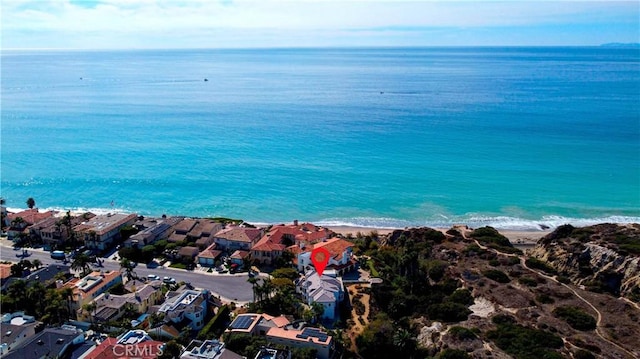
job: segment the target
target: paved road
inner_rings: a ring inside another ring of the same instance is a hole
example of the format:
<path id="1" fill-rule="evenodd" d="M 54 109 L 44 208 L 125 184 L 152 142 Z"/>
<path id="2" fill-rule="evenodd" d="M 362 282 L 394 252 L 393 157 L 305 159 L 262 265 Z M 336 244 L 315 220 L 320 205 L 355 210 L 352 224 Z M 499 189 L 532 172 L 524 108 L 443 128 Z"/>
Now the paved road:
<path id="1" fill-rule="evenodd" d="M 162 278 L 163 276 L 173 277 L 178 282 L 182 281 L 191 283 L 194 287 L 207 289 L 215 295 L 221 296 L 223 300 L 232 301 L 242 304 L 251 301 L 253 296 L 252 291 L 252 285 L 247 281 L 248 277 L 246 273 L 231 275 L 230 274 L 222 275 L 197 271 L 188 271 L 179 269 L 159 267 L 153 269 L 147 268 L 143 265 L 138 265 L 133 271 L 140 277 L 145 277 L 150 274 L 155 274 Z M 0 242 L 0 260 L 6 261 L 17 262 L 21 259 L 17 255 L 22 254 L 22 250 L 14 250 L 8 240 L 2 239 Z M 55 260 L 51 258 L 49 252 L 41 250 L 27 249 L 30 255 L 24 259 L 32 261 L 37 258 L 44 264 L 62 264 L 61 260 Z M 120 270 L 119 262 L 108 259 L 103 259 L 104 262 L 102 267 L 92 267 L 97 270 Z"/>

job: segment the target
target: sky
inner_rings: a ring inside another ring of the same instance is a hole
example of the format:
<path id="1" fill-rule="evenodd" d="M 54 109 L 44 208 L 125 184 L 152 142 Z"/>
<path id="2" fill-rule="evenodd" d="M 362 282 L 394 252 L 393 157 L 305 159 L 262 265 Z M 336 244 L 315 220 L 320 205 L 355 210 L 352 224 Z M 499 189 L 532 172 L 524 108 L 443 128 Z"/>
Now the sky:
<path id="1" fill-rule="evenodd" d="M 640 1 L 576 1 L 566 0 L 544 1 L 453 1 L 335 0 L 331 1 L 311 0 L 286 1 L 282 0 L 65 0 L 1 0 L 1 49 L 122 49 L 145 48 L 246 48 L 378 46 L 527 46 L 598 45 L 611 42 L 640 43 Z"/>

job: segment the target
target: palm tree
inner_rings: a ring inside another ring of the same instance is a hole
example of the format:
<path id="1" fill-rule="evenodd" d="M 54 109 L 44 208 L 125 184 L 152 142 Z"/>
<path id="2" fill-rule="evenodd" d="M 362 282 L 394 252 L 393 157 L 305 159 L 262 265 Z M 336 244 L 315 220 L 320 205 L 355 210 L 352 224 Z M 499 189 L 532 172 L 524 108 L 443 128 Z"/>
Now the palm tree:
<path id="1" fill-rule="evenodd" d="M 36 203 L 34 199 L 31 197 L 29 197 L 26 201 L 26 203 L 29 209 L 33 209 L 34 208 Z"/>
<path id="2" fill-rule="evenodd" d="M 412 334 L 408 330 L 400 328 L 395 333 L 393 336 L 393 343 L 400 353 L 407 355 L 411 355 L 415 351 L 416 343 L 415 339 Z"/>
<path id="3" fill-rule="evenodd" d="M 84 276 L 91 270 L 90 263 L 90 259 L 87 255 L 83 253 L 80 253 L 76 255 L 71 264 L 71 269 L 75 271 L 80 270 L 82 271 L 82 276 Z"/>
<path id="4" fill-rule="evenodd" d="M 94 300 L 91 302 L 82 306 L 83 311 L 89 315 L 90 321 L 92 325 L 95 323 L 93 323 L 95 312 L 96 308 L 97 310 L 97 305 Z"/>
<path id="5" fill-rule="evenodd" d="M 247 280 L 248 282 L 252 284 L 253 297 L 253 301 L 255 304 L 256 300 L 256 295 L 257 291 L 256 290 L 256 286 L 258 279 L 255 277 L 249 277 Z"/>
<path id="6" fill-rule="evenodd" d="M 38 269 L 44 264 L 38 259 L 34 259 L 32 262 L 33 268 L 34 266 L 37 270 Z"/>
<path id="7" fill-rule="evenodd" d="M 121 258 L 120 263 L 121 270 L 122 269 L 124 269 L 126 274 L 125 274 L 128 280 L 130 280 L 134 278 L 133 269 L 133 265 L 131 261 L 127 258 Z"/>

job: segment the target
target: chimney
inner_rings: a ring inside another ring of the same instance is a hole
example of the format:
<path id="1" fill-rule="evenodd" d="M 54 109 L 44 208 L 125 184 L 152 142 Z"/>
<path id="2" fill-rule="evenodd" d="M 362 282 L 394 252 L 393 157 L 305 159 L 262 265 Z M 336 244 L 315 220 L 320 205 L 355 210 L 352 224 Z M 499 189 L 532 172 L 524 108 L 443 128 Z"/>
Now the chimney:
<path id="1" fill-rule="evenodd" d="M 298 220 L 297 219 L 293 221 L 294 226 L 298 226 Z"/>

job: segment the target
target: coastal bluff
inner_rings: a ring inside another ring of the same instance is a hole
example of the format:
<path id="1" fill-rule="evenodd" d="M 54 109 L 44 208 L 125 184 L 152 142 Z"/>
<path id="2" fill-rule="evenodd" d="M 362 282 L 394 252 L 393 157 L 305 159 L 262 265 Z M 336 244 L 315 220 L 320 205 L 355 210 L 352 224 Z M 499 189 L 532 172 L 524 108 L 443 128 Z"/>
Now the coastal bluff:
<path id="1" fill-rule="evenodd" d="M 547 262 L 555 269 L 560 276 L 568 277 L 573 283 L 591 291 L 609 293 L 616 296 L 620 296 L 635 302 L 640 302 L 640 224 L 611 224 L 607 223 L 578 228 L 568 225 L 561 226 L 551 233 L 539 240 L 535 247 L 528 253 L 533 257 Z"/>

